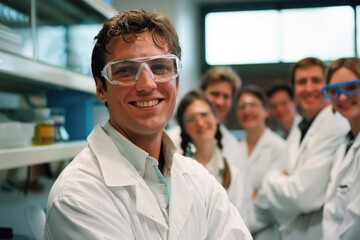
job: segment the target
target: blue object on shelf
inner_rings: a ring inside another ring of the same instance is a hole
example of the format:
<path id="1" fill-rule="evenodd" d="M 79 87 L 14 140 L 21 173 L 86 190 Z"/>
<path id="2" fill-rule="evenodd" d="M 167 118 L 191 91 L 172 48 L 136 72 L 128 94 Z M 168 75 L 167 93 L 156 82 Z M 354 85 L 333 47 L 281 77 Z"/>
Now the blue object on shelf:
<path id="1" fill-rule="evenodd" d="M 47 101 L 48 107 L 60 107 L 65 109 L 66 111 L 65 129 L 67 130 L 69 134 L 70 140 L 81 140 L 86 139 L 89 134 L 94 127 L 93 114 L 93 103 L 94 99 L 92 95 L 85 93 L 72 90 L 49 90 L 47 93 Z"/>

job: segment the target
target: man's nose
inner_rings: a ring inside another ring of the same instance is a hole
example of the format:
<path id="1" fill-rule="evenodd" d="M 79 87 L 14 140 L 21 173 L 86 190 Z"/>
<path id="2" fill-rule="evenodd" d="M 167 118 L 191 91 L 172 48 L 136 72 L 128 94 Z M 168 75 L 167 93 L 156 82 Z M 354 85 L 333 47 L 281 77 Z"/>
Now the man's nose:
<path id="1" fill-rule="evenodd" d="M 314 84 L 310 81 L 307 81 L 305 85 L 305 89 L 308 91 L 314 90 L 313 89 Z"/>
<path id="2" fill-rule="evenodd" d="M 150 91 L 157 88 L 157 85 L 154 80 L 155 77 L 147 63 L 142 63 L 135 77 L 136 81 L 136 85 L 135 86 L 137 91 Z"/>

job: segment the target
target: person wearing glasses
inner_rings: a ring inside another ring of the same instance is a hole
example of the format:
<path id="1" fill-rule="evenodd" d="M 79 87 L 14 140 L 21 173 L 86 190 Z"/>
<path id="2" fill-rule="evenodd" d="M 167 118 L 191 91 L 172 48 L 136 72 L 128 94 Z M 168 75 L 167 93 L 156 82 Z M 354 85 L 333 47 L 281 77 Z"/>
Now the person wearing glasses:
<path id="1" fill-rule="evenodd" d="M 330 180 L 330 171 L 335 158 L 335 153 L 343 137 L 349 130 L 349 124 L 339 113 L 335 113 L 329 103 L 321 96 L 321 90 L 325 83 L 325 71 L 326 67 L 322 61 L 316 58 L 308 57 L 295 63 L 292 69 L 292 82 L 296 101 L 300 105 L 303 118 L 296 129 L 289 136 L 287 142 L 287 156 L 285 160 L 286 166 L 284 170 L 274 170 L 267 173 L 263 180 L 255 205 L 255 210 L 262 212 L 269 210 L 280 226 L 282 240 L 291 239 L 322 239 L 322 217 L 327 185 Z"/>
<path id="2" fill-rule="evenodd" d="M 181 129 L 181 146 L 183 155 L 191 157 L 203 165 L 217 180 L 226 190 L 230 200 L 241 214 L 242 217 L 246 215 L 245 183 L 239 174 L 239 169 L 229 162 L 223 152 L 222 135 L 220 129 L 220 125 L 216 117 L 216 111 L 214 106 L 202 91 L 198 89 L 189 92 L 183 97 L 179 104 L 176 115 L 176 119 Z"/>
<path id="3" fill-rule="evenodd" d="M 338 112 L 348 120 L 351 128 L 339 147 L 337 148 L 336 159 L 332 168 L 330 181 L 327 189 L 325 206 L 324 206 L 322 227 L 323 231 L 323 239 L 329 240 L 341 239 L 345 240 L 358 239 L 360 235 L 360 133 L 360 58 L 340 58 L 331 63 L 327 73 L 327 84 L 322 89 L 323 96 L 330 101 L 334 110 Z"/>
<path id="4" fill-rule="evenodd" d="M 248 211 L 249 227 L 254 239 L 260 240 L 263 239 L 279 239 L 279 233 L 278 228 L 274 219 L 268 219 L 264 221 L 257 216 L 253 209 L 253 203 L 257 196 L 257 192 L 261 189 L 262 179 L 267 172 L 273 169 L 283 169 L 282 155 L 285 150 L 285 140 L 275 133 L 270 130 L 266 125 L 266 120 L 269 114 L 267 97 L 263 89 L 255 85 L 246 85 L 241 87 L 235 98 L 237 107 L 237 120 L 246 133 L 246 138 L 240 142 L 240 148 L 242 155 L 237 156 L 246 161 L 246 170 L 248 173 L 248 180 L 251 184 L 250 190 L 250 194 L 247 200 L 249 206 Z"/>
<path id="5" fill-rule="evenodd" d="M 229 201 L 224 189 L 208 171 L 196 162 L 177 153 L 174 144 L 163 129 L 173 114 L 179 86 L 179 79 L 181 50 L 176 31 L 167 17 L 161 13 L 133 9 L 128 11 L 123 11 L 105 22 L 97 36 L 92 55 L 92 71 L 96 84 L 96 92 L 99 100 L 106 104 L 109 112 L 109 121 L 102 127 L 97 125 L 87 138 L 88 144 L 63 171 L 54 184 L 49 195 L 44 239 L 252 239 L 239 213 Z"/>
<path id="6" fill-rule="evenodd" d="M 210 68 L 202 75 L 202 79 L 200 85 L 200 89 L 202 90 L 213 105 L 216 111 L 216 115 L 217 119 L 220 124 L 220 130 L 222 134 L 222 138 L 223 152 L 226 158 L 231 162 L 237 165 L 241 165 L 240 171 L 243 179 L 246 181 L 246 174 L 243 170 L 245 164 L 243 159 L 239 159 L 237 155 L 240 155 L 238 141 L 235 136 L 231 133 L 223 123 L 225 120 L 231 109 L 233 101 L 233 97 L 241 85 L 241 78 L 231 67 L 223 66 L 215 66 Z M 181 146 L 181 131 L 180 126 L 177 125 L 168 131 L 169 134 L 178 147 L 179 152 L 182 153 Z"/>

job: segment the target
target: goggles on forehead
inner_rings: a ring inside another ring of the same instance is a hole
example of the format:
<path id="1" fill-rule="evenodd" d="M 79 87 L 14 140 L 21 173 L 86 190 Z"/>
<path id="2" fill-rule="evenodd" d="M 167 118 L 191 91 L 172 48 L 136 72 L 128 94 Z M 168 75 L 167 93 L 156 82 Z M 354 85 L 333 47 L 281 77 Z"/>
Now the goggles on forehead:
<path id="1" fill-rule="evenodd" d="M 349 81 L 336 83 L 330 84 L 325 85 L 322 89 L 322 94 L 324 98 L 331 100 L 337 100 L 341 94 L 342 93 L 346 95 L 348 97 L 355 96 L 360 94 L 360 79 L 356 79 L 356 80 Z"/>
<path id="2" fill-rule="evenodd" d="M 177 77 L 178 77 L 181 67 L 181 63 L 178 57 L 172 54 L 167 55 L 162 55 L 146 57 L 131 58 L 112 61 L 108 62 L 105 66 L 101 72 L 101 74 L 109 83 L 118 85 L 122 85 L 127 86 L 135 84 L 140 77 L 143 70 L 146 69 L 149 76 L 156 82 L 166 82 Z"/>

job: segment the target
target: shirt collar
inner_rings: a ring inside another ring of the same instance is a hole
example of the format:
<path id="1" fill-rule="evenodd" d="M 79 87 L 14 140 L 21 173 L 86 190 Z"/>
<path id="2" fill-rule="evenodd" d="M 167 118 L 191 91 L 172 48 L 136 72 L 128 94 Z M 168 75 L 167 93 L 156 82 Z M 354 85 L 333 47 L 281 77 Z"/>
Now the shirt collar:
<path id="1" fill-rule="evenodd" d="M 145 169 L 146 160 L 151 158 L 148 153 L 143 150 L 134 144 L 126 138 L 114 128 L 113 128 L 108 121 L 103 128 L 104 130 L 109 136 L 113 141 L 121 153 L 135 168 L 139 173 L 143 176 Z M 168 135 L 167 135 L 164 130 L 162 138 L 162 150 L 164 154 L 165 163 L 164 172 L 164 177 L 168 174 L 172 166 L 173 156 L 176 151 L 176 147 Z"/>

